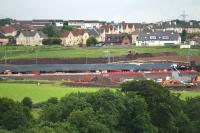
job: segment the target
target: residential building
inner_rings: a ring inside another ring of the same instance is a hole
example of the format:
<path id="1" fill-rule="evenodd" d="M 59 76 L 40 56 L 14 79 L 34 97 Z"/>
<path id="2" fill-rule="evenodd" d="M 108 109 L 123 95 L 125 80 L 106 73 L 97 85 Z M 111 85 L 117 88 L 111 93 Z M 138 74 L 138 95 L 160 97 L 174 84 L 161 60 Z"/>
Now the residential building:
<path id="1" fill-rule="evenodd" d="M 17 32 L 17 31 L 13 26 L 9 25 L 4 25 L 6 26 L 0 27 L 0 32 L 2 32 L 6 37 L 10 36 L 14 36 L 12 37 L 16 36 Z"/>
<path id="2" fill-rule="evenodd" d="M 92 28 L 99 28 L 107 23 L 103 21 L 93 20 L 69 20 L 68 23 L 69 26 L 75 27 L 83 29 Z"/>
<path id="3" fill-rule="evenodd" d="M 175 45 L 179 45 L 181 42 L 181 38 L 179 34 L 179 33 L 172 31 L 156 31 L 152 32 L 144 33 L 139 34 L 137 44 L 136 42 L 136 46 L 160 46 Z"/>
<path id="4" fill-rule="evenodd" d="M 0 45 L 5 45 L 9 43 L 9 39 L 2 33 L 0 31 Z"/>
<path id="5" fill-rule="evenodd" d="M 189 40 L 189 44 L 192 45 L 200 45 L 200 36 L 194 36 L 193 38 Z"/>
<path id="6" fill-rule="evenodd" d="M 68 32 L 65 32 L 61 34 L 62 45 L 67 46 L 71 46 L 81 44 L 83 44 L 83 36 L 85 32 L 83 31 L 85 30 L 80 29 L 76 29 L 76 30 Z"/>
<path id="7" fill-rule="evenodd" d="M 52 24 L 56 26 L 57 27 L 63 27 L 64 23 L 64 21 L 62 20 L 58 20 L 54 19 L 56 20 L 51 19 L 53 20 L 49 19 L 51 20 L 45 19 L 47 20 L 43 19 L 40 20 L 41 19 L 39 19 L 37 20 L 32 20 L 32 27 L 37 28 L 41 28 L 46 26 L 47 25 L 51 25 Z"/>
<path id="8" fill-rule="evenodd" d="M 84 27 L 85 29 L 90 28 L 96 28 L 97 29 L 106 24 L 106 22 L 102 21 L 95 20 L 91 21 L 84 21 Z"/>
<path id="9" fill-rule="evenodd" d="M 78 28 L 83 28 L 81 29 L 85 28 L 84 20 L 69 20 L 68 22 L 68 26 L 70 26 Z"/>
<path id="10" fill-rule="evenodd" d="M 86 44 L 87 40 L 90 36 L 92 36 L 96 38 L 98 42 L 104 42 L 104 40 L 103 36 L 100 35 L 102 35 L 102 31 L 99 29 L 93 28 L 95 29 L 85 29 L 84 31 L 83 40 L 83 44 Z"/>
<path id="11" fill-rule="evenodd" d="M 39 31 L 24 31 L 20 33 L 16 39 L 16 44 L 19 45 L 34 46 L 38 45 L 42 45 L 43 38 L 44 40 L 46 37 L 46 35 Z"/>
<path id="12" fill-rule="evenodd" d="M 125 45 L 131 45 L 132 43 L 132 36 L 130 34 L 124 33 L 122 34 L 106 34 L 105 44 L 106 43 L 112 44 Z"/>
<path id="13" fill-rule="evenodd" d="M 123 22 L 119 24 L 118 28 L 118 32 L 121 33 L 125 33 L 130 34 L 135 31 L 135 28 L 133 23 L 127 23 Z"/>

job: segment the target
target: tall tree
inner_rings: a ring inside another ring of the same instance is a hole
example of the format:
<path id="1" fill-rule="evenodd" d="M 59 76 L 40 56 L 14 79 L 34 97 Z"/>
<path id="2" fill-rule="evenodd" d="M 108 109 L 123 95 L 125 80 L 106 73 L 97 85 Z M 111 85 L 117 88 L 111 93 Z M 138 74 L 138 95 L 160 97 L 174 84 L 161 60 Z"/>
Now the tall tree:
<path id="1" fill-rule="evenodd" d="M 97 42 L 98 43 L 96 38 L 93 36 L 91 36 L 87 39 L 86 44 L 88 47 L 92 46 L 96 46 Z"/>
<path id="2" fill-rule="evenodd" d="M 55 27 L 57 26 L 49 25 L 51 24 L 47 25 L 42 29 L 43 32 L 48 35 L 48 37 L 58 37 L 59 35 L 59 30 Z"/>
<path id="3" fill-rule="evenodd" d="M 185 30 L 183 30 L 181 34 L 181 42 L 184 43 L 187 39 L 187 31 Z"/>

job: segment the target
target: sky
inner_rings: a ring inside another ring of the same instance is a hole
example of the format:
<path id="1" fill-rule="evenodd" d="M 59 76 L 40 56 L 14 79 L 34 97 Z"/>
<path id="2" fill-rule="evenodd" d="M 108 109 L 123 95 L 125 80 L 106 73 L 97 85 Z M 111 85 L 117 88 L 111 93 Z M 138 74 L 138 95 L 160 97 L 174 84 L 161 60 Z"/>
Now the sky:
<path id="1" fill-rule="evenodd" d="M 200 20 L 200 0 L 0 0 L 0 18 L 5 18 L 9 17 L 15 19 L 21 20 L 42 19 L 62 19 L 67 20 L 71 19 L 80 20 L 93 20 L 112 21 L 119 22 L 123 21 L 130 22 L 151 22 L 166 21 L 176 19 L 181 19 L 180 16 L 185 9 L 186 14 L 188 15 L 187 19 Z"/>

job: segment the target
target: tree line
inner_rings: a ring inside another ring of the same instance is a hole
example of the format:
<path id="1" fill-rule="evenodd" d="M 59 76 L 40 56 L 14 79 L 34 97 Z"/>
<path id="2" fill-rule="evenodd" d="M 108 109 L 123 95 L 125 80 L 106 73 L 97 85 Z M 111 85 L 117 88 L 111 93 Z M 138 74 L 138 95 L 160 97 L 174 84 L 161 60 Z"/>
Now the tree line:
<path id="1" fill-rule="evenodd" d="M 74 93 L 64 97 L 59 100 L 56 98 L 51 98 L 40 106 L 41 110 L 39 119 L 34 119 L 31 113 L 32 103 L 30 98 L 24 98 L 21 103 L 5 98 L 0 98 L 0 132 L 9 133 L 76 133 L 199 133 L 200 129 L 200 97 L 190 98 L 185 101 L 179 99 L 180 95 L 171 93 L 166 89 L 159 85 L 151 81 L 132 81 L 122 84 L 121 89 L 116 91 L 104 89 L 94 93 Z"/>

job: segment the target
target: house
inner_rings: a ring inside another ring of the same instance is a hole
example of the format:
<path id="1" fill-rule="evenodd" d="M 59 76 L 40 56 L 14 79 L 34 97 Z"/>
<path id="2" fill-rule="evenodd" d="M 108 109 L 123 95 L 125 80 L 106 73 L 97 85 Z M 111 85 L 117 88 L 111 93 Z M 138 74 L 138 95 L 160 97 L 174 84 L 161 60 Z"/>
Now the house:
<path id="1" fill-rule="evenodd" d="M 99 28 L 107 23 L 103 21 L 93 20 L 69 20 L 68 23 L 68 25 L 74 27 L 83 29 L 92 28 Z"/>
<path id="2" fill-rule="evenodd" d="M 195 33 L 200 32 L 200 25 L 198 21 L 194 21 L 194 20 L 188 22 L 179 20 L 171 20 L 173 21 L 160 22 L 153 24 L 148 24 L 152 26 L 152 29 L 156 29 L 154 30 L 159 31 L 169 30 L 174 31 L 180 33 L 182 33 L 183 30 L 185 30 L 189 33 Z"/>
<path id="3" fill-rule="evenodd" d="M 46 34 L 45 36 L 42 32 L 38 31 L 24 31 L 20 33 L 16 39 L 16 44 L 19 45 L 34 46 L 38 45 L 42 45 L 43 38 L 44 39 L 46 38 Z"/>
<path id="4" fill-rule="evenodd" d="M 192 37 L 189 41 L 189 44 L 192 45 L 200 45 L 200 36 L 196 36 Z"/>
<path id="5" fill-rule="evenodd" d="M 135 28 L 133 23 L 127 23 L 123 22 L 119 24 L 118 28 L 118 32 L 121 33 L 125 33 L 130 34 L 135 31 Z"/>
<path id="6" fill-rule="evenodd" d="M 6 26 L 0 27 L 0 32 L 2 32 L 6 37 L 10 36 L 14 36 L 12 37 L 16 36 L 17 32 L 13 26 L 9 25 L 4 25 Z"/>
<path id="7" fill-rule="evenodd" d="M 92 36 L 96 38 L 98 42 L 104 42 L 104 37 L 102 35 L 102 31 L 103 30 L 94 28 L 92 29 L 85 29 L 84 31 L 83 40 L 83 44 L 86 44 L 87 40 L 90 36 Z"/>
<path id="8" fill-rule="evenodd" d="M 85 29 L 90 28 L 99 28 L 107 23 L 103 21 L 92 20 L 90 21 L 84 21 L 84 27 Z"/>
<path id="9" fill-rule="evenodd" d="M 124 33 L 122 34 L 106 34 L 106 36 L 105 43 L 114 44 L 131 45 L 132 43 L 132 36 L 130 34 Z"/>
<path id="10" fill-rule="evenodd" d="M 32 27 L 37 28 L 41 28 L 46 26 L 47 25 L 51 25 L 52 24 L 56 26 L 57 27 L 63 27 L 64 23 L 64 21 L 62 20 L 55 20 L 51 19 L 53 20 L 49 19 L 50 20 L 46 19 L 43 19 L 39 20 L 41 19 L 35 19 L 37 20 L 32 20 Z"/>
<path id="11" fill-rule="evenodd" d="M 83 36 L 85 32 L 83 32 L 85 31 L 81 29 L 77 29 L 69 32 L 65 32 L 61 34 L 62 45 L 67 46 L 71 46 L 81 44 L 83 44 Z"/>
<path id="12" fill-rule="evenodd" d="M 9 39 L 2 33 L 0 31 L 0 45 L 5 45 L 9 43 Z"/>
<path id="13" fill-rule="evenodd" d="M 84 20 L 69 20 L 68 22 L 68 26 L 70 26 L 78 28 L 83 28 L 81 29 L 85 28 Z"/>
<path id="14" fill-rule="evenodd" d="M 153 32 L 148 32 L 139 34 L 138 39 L 137 43 L 136 41 L 136 46 L 160 46 L 175 45 L 179 45 L 181 42 L 181 38 L 179 34 L 179 33 L 172 31 L 155 31 Z"/>
<path id="15" fill-rule="evenodd" d="M 98 42 L 102 42 L 104 38 L 103 39 L 101 35 L 102 31 L 100 29 L 96 29 L 95 28 L 91 29 L 77 29 L 69 32 L 65 32 L 61 34 L 62 45 L 67 46 L 71 46 L 81 44 L 86 44 L 87 40 L 90 36 L 92 36 L 96 38 Z"/>

